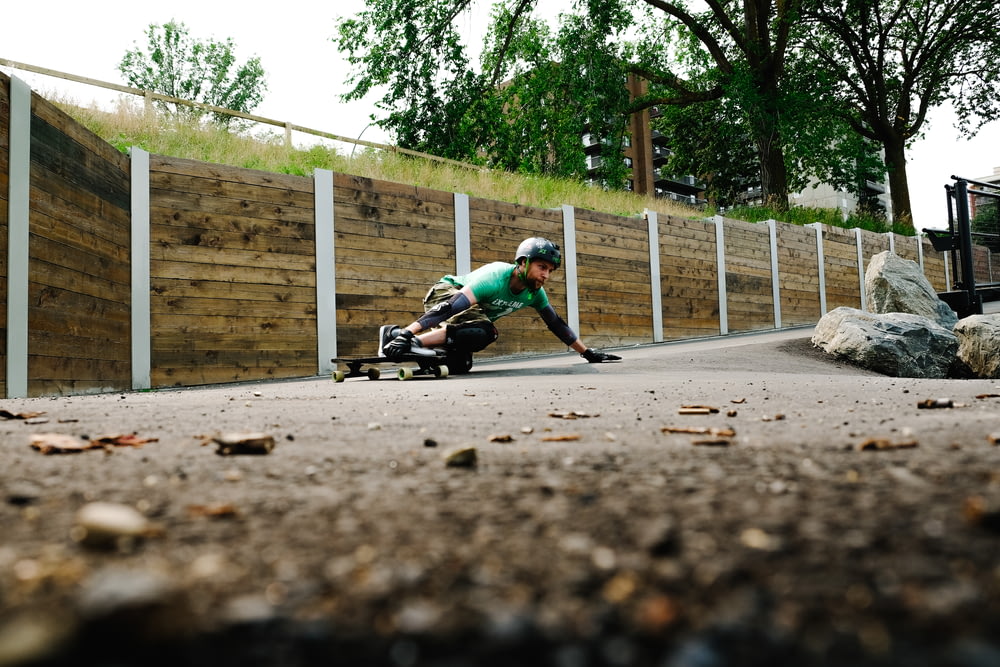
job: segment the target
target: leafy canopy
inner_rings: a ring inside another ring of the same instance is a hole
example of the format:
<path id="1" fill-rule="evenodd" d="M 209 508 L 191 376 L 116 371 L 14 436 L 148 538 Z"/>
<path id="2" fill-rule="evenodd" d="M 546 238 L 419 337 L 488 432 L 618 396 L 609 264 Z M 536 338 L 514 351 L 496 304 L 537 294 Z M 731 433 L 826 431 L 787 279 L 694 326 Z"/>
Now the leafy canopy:
<path id="1" fill-rule="evenodd" d="M 253 57 L 241 65 L 237 64 L 234 45 L 230 37 L 224 41 L 191 39 L 186 25 L 173 20 L 163 25 L 150 25 L 146 32 L 148 41 L 144 48 L 136 47 L 127 51 L 118 66 L 119 70 L 131 86 L 147 91 L 218 107 L 249 113 L 259 105 L 266 90 L 265 74 L 259 58 Z M 201 115 L 198 110 L 172 103 L 158 102 L 159 106 L 179 114 Z M 224 114 L 215 114 L 217 122 L 228 126 L 234 118 Z"/>

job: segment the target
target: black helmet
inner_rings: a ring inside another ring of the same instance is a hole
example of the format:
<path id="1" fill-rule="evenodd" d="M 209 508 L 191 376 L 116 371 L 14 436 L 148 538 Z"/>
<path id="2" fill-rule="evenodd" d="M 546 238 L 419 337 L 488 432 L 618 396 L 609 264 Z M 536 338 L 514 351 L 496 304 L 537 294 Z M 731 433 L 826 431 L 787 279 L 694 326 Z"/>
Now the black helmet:
<path id="1" fill-rule="evenodd" d="M 561 253 L 558 245 L 546 239 L 539 237 L 531 237 L 521 242 L 517 249 L 515 257 L 515 263 L 520 262 L 521 259 L 527 259 L 528 263 L 536 259 L 543 259 L 549 261 L 558 269 L 561 264 Z"/>

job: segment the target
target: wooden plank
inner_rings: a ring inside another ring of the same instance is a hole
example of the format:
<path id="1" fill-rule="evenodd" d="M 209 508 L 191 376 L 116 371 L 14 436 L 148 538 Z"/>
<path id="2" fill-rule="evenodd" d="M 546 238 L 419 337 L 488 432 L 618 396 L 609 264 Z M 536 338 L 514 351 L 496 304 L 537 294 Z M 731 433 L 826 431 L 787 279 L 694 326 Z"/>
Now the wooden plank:
<path id="1" fill-rule="evenodd" d="M 150 171 L 156 173 L 173 174 L 191 176 L 206 179 L 233 181 L 255 186 L 313 193 L 313 179 L 308 177 L 256 170 L 163 155 L 153 154 L 150 157 Z"/>
<path id="2" fill-rule="evenodd" d="M 317 308 L 315 303 L 282 303 L 270 301 L 231 299 L 178 297 L 151 300 L 151 313 L 192 315 L 197 317 L 216 314 L 227 308 L 230 312 L 251 313 L 256 317 L 271 319 L 310 319 L 316 316 Z"/>
<path id="3" fill-rule="evenodd" d="M 71 116 L 38 94 L 32 93 L 32 113 L 54 129 L 70 138 L 85 151 L 93 154 L 101 159 L 114 165 L 117 170 L 128 176 L 130 162 L 128 156 L 78 122 Z"/>
<path id="4" fill-rule="evenodd" d="M 265 268 L 257 269 L 247 266 L 219 265 L 198 262 L 194 263 L 174 261 L 152 260 L 150 264 L 151 279 L 192 279 L 201 281 L 238 282 L 253 284 L 283 286 L 314 285 L 316 275 L 312 272 Z M 234 268 L 245 269 L 235 273 Z"/>
<path id="5" fill-rule="evenodd" d="M 87 193 L 119 209 L 128 210 L 130 205 L 129 173 L 118 161 L 110 162 L 103 156 L 95 154 L 43 120 L 34 115 L 31 130 L 31 162 L 38 167 L 32 170 L 31 179 L 33 186 L 46 190 L 45 181 L 71 183 L 71 188 Z"/>
<path id="6" fill-rule="evenodd" d="M 151 293 L 154 299 L 160 297 L 165 299 L 190 297 L 199 298 L 211 298 L 227 300 L 249 300 L 282 303 L 286 304 L 301 303 L 315 304 L 316 298 L 315 290 L 310 285 L 288 285 L 277 287 L 272 285 L 237 282 L 182 279 L 157 278 L 151 281 Z"/>
<path id="7" fill-rule="evenodd" d="M 265 202 L 240 200 L 231 198 L 181 193 L 150 187 L 150 207 L 155 208 L 164 208 L 187 211 L 208 213 L 263 220 L 276 220 L 284 222 L 310 223 L 314 221 L 314 211 L 310 208 L 280 206 Z"/>
<path id="8" fill-rule="evenodd" d="M 185 230 L 189 238 L 199 234 L 231 234 L 272 239 L 313 243 L 315 239 L 315 225 L 312 219 L 304 221 L 294 221 L 286 219 L 272 219 L 250 218 L 244 215 L 225 215 L 202 211 L 188 211 L 152 206 L 150 210 L 150 224 L 167 233 L 181 233 Z M 169 231 L 174 227 L 177 231 Z"/>
<path id="9" fill-rule="evenodd" d="M 314 195 L 311 188 L 305 191 L 296 189 L 271 187 L 241 181 L 199 177 L 151 170 L 150 175 L 150 188 L 159 191 L 168 191 L 177 195 L 216 200 L 234 200 L 240 205 L 247 205 L 251 202 L 270 207 L 276 215 L 287 209 L 310 209 L 314 202 Z"/>
<path id="10" fill-rule="evenodd" d="M 271 365 L 231 367 L 222 367 L 191 365 L 187 366 L 172 366 L 168 364 L 154 367 L 151 373 L 151 383 L 153 387 L 175 387 L 192 386 L 277 379 L 285 379 L 314 376 L 316 366 L 283 366 L 276 363 Z"/>

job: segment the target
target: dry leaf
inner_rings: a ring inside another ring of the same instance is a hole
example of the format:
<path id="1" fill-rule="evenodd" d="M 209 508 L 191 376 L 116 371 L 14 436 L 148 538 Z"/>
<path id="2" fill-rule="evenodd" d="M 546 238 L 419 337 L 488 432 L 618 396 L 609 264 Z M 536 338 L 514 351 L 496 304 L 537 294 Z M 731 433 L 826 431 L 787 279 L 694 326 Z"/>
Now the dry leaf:
<path id="1" fill-rule="evenodd" d="M 159 438 L 147 438 L 141 437 L 136 434 L 121 434 L 117 435 L 111 435 L 103 436 L 94 440 L 98 445 L 119 446 L 140 447 L 144 444 L 151 442 L 157 442 Z"/>
<path id="2" fill-rule="evenodd" d="M 975 398 L 979 399 L 996 398 L 1000 398 L 1000 394 L 992 393 L 986 393 L 984 394 L 980 394 L 975 396 Z"/>
<path id="3" fill-rule="evenodd" d="M 693 415 L 714 414 L 719 412 L 719 409 L 711 406 L 691 405 L 681 406 L 678 414 L 687 415 Z"/>
<path id="4" fill-rule="evenodd" d="M 41 433 L 30 435 L 30 446 L 45 455 L 78 453 L 99 446 L 87 441 L 84 441 L 75 437 L 63 434 L 53 433 Z"/>
<path id="5" fill-rule="evenodd" d="M 189 505 L 187 508 L 188 515 L 192 517 L 201 517 L 224 518 L 236 517 L 239 513 L 234 505 L 230 503 L 221 503 L 210 505 Z"/>
<path id="6" fill-rule="evenodd" d="M 547 436 L 542 438 L 542 441 L 551 442 L 561 442 L 576 441 L 581 439 L 581 436 L 577 434 L 568 434 L 566 435 L 561 435 Z"/>
<path id="7" fill-rule="evenodd" d="M 0 419 L 8 420 L 23 419 L 31 419 L 46 414 L 45 412 L 29 412 L 13 413 L 4 409 L 0 409 Z"/>
<path id="8" fill-rule="evenodd" d="M 743 397 L 745 398 L 734 399 L 730 400 L 730 403 L 737 404 L 742 404 L 746 403 L 747 398 Z"/>
<path id="9" fill-rule="evenodd" d="M 866 451 L 889 450 L 915 448 L 919 444 L 915 441 L 907 441 L 895 443 L 885 438 L 870 438 L 860 443 L 857 447 L 858 451 Z"/>
<path id="10" fill-rule="evenodd" d="M 568 412 L 555 412 L 549 413 L 549 417 L 564 419 L 574 419 L 596 417 L 600 416 L 597 414 L 592 415 L 588 413 L 577 411 L 570 411 Z"/>
<path id="11" fill-rule="evenodd" d="M 731 440 L 723 438 L 717 438 L 715 439 L 709 439 L 697 440 L 699 439 L 692 440 L 692 445 L 697 446 L 727 447 L 731 444 Z"/>
<path id="12" fill-rule="evenodd" d="M 735 436 L 735 431 L 730 428 L 702 427 L 666 426 L 661 428 L 661 432 L 666 433 L 677 433 L 703 435 L 709 435 L 721 437 L 731 437 Z"/>
<path id="13" fill-rule="evenodd" d="M 489 436 L 488 440 L 491 442 L 497 442 L 506 443 L 513 442 L 514 438 L 509 434 L 495 434 Z"/>

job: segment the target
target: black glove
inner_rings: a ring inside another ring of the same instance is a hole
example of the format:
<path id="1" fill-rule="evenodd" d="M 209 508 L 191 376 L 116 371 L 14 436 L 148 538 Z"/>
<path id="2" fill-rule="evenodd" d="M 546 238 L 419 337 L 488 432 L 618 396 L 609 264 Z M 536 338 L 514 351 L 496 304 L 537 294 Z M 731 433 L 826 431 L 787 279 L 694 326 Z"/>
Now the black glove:
<path id="1" fill-rule="evenodd" d="M 592 348 L 588 348 L 580 355 L 590 363 L 600 363 L 620 360 L 622 358 L 614 354 L 606 353 Z"/>
<path id="2" fill-rule="evenodd" d="M 383 352 L 388 359 L 393 360 L 397 360 L 405 354 L 411 351 L 412 343 L 415 336 L 410 330 L 402 329 L 401 333 L 384 346 Z"/>

